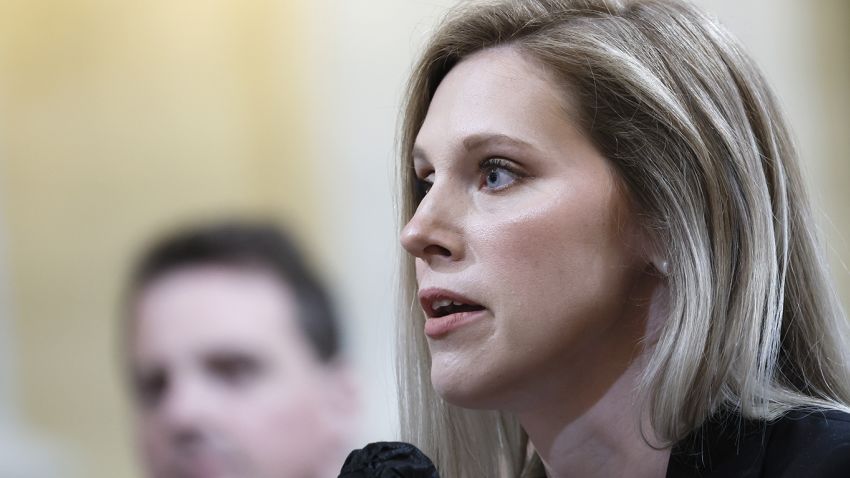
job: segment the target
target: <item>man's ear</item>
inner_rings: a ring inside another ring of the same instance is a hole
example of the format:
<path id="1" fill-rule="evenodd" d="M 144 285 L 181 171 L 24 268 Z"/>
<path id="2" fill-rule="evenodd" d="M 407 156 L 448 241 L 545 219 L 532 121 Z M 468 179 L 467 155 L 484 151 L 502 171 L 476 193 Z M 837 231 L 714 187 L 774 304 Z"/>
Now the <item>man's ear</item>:
<path id="1" fill-rule="evenodd" d="M 349 363 L 343 359 L 338 358 L 321 365 L 321 381 L 318 395 L 314 397 L 319 406 L 316 426 L 324 438 L 324 443 L 321 451 L 326 468 L 315 476 L 336 476 L 346 457 L 362 434 L 362 409 L 360 381 Z"/>
<path id="2" fill-rule="evenodd" d="M 361 397 L 359 382 L 356 377 L 353 369 L 347 361 L 341 360 L 329 365 L 329 388 L 333 390 L 330 394 L 332 401 L 328 405 L 342 414 L 355 416 L 359 416 L 362 408 Z"/>
<path id="3" fill-rule="evenodd" d="M 325 365 L 325 382 L 323 388 L 322 400 L 326 413 L 322 414 L 330 421 L 326 425 L 339 439 L 347 447 L 351 441 L 359 436 L 363 411 L 360 382 L 350 364 L 346 360 L 338 359 L 333 362 Z"/>

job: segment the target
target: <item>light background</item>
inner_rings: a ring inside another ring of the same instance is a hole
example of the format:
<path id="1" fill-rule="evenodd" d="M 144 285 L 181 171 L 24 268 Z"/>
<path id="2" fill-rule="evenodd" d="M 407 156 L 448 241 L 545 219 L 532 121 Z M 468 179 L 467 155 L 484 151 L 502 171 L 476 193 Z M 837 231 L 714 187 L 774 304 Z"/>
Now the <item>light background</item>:
<path id="1" fill-rule="evenodd" d="M 23 455 L 43 451 L 61 470 L 56 476 L 106 478 L 138 476 L 116 348 L 118 299 L 130 259 L 149 237 L 182 221 L 239 213 L 259 214 L 284 220 L 295 228 L 312 257 L 335 289 L 346 321 L 349 350 L 361 372 L 367 409 L 362 441 L 394 438 L 396 425 L 391 344 L 397 246 L 392 193 L 392 168 L 399 97 L 415 53 L 451 1 L 387 0 L 147 0 L 4 0 L 0 5 L 0 315 L 0 449 L 15 444 Z M 704 0 L 697 2 L 718 15 L 745 44 L 763 68 L 784 105 L 799 140 L 806 171 L 819 206 L 836 279 L 846 304 L 850 302 L 850 274 L 841 262 L 850 262 L 850 160 L 850 5 L 844 0 Z"/>

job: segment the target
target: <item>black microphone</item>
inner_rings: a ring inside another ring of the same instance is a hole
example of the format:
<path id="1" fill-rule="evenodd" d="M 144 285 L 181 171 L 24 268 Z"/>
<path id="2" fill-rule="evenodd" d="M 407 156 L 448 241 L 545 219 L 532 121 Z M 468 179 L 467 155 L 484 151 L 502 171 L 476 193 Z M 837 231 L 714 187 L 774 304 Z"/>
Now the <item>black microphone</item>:
<path id="1" fill-rule="evenodd" d="M 338 478 L 439 478 L 439 475 L 432 461 L 420 450 L 412 444 L 401 442 L 378 442 L 368 444 L 366 447 L 352 451 L 347 458 L 340 473 Z"/>

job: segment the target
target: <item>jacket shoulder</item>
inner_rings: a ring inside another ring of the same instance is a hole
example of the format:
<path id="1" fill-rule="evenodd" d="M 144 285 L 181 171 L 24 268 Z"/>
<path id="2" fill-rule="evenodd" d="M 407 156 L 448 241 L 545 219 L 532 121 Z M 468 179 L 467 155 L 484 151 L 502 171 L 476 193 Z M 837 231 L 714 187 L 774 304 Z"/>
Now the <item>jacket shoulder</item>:
<path id="1" fill-rule="evenodd" d="M 786 414 L 770 424 L 771 431 L 766 451 L 764 476 L 776 477 L 814 476 L 826 478 L 850 476 L 850 413 L 834 410 L 816 410 L 810 411 L 796 410 Z"/>

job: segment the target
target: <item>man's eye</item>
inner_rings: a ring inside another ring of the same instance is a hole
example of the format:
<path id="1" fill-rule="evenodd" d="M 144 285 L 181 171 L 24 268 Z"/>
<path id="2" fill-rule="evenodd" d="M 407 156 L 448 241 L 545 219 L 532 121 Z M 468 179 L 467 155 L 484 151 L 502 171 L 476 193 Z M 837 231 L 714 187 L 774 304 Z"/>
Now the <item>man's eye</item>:
<path id="1" fill-rule="evenodd" d="M 211 357 L 207 363 L 207 368 L 210 374 L 217 380 L 227 385 L 234 386 L 242 385 L 256 377 L 259 373 L 261 368 L 259 363 L 255 358 L 244 356 L 235 355 L 231 356 L 221 356 Z"/>
<path id="2" fill-rule="evenodd" d="M 136 397 L 142 404 L 145 408 L 153 408 L 159 403 L 166 392 L 169 384 L 168 374 L 163 370 L 158 370 L 153 372 L 139 375 L 135 380 L 135 393 Z"/>
<path id="3" fill-rule="evenodd" d="M 518 175 L 511 170 L 509 161 L 499 158 L 492 158 L 485 161 L 481 164 L 482 178 L 482 183 L 481 187 L 491 190 L 496 191 L 500 190 L 511 185 L 518 179 Z"/>

